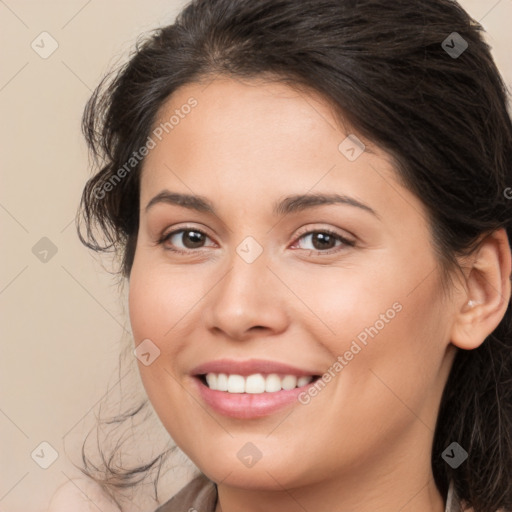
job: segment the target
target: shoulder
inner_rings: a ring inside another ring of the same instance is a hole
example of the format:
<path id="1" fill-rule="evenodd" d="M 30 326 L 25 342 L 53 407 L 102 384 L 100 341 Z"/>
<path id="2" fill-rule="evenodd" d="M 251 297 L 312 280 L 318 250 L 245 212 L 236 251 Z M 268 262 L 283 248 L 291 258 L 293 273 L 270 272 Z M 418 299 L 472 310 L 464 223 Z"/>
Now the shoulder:
<path id="1" fill-rule="evenodd" d="M 156 509 L 156 512 L 214 512 L 217 501 L 217 489 L 216 484 L 201 473 L 184 487 L 173 497 L 168 501 Z"/>
<path id="2" fill-rule="evenodd" d="M 68 512 L 72 510 L 75 512 L 96 512 L 100 510 L 103 512 L 120 512 L 119 508 L 93 479 L 77 478 L 68 481 L 61 485 L 52 496 L 47 512 Z"/>

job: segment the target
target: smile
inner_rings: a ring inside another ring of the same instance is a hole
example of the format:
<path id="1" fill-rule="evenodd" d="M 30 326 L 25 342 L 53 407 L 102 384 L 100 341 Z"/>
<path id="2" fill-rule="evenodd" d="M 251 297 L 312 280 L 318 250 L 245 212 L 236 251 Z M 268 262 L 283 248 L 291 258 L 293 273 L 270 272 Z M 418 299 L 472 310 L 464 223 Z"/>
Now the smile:
<path id="1" fill-rule="evenodd" d="M 299 406 L 298 396 L 304 392 L 320 378 L 321 374 L 310 370 L 291 366 L 280 362 L 256 359 L 241 361 L 222 359 L 202 364 L 191 371 L 193 385 L 201 401 L 215 412 L 224 416 L 247 420 L 268 416 L 294 404 Z"/>
<path id="2" fill-rule="evenodd" d="M 302 387 L 313 381 L 314 376 L 304 376 L 298 377 L 294 375 L 284 375 L 274 374 L 264 375 L 260 373 L 244 376 L 235 374 L 215 373 L 210 373 L 201 376 L 206 384 L 211 390 L 220 391 L 231 393 L 246 393 L 250 394 L 273 393 L 283 390 L 287 391 L 298 387 Z"/>

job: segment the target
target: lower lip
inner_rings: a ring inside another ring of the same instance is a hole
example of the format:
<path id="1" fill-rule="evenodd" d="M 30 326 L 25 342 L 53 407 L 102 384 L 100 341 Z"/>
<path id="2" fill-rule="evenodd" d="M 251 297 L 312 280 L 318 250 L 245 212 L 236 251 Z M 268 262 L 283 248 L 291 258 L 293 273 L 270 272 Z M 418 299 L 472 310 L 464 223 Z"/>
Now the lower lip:
<path id="1" fill-rule="evenodd" d="M 217 412 L 226 416 L 242 419 L 249 419 L 267 416 L 284 408 L 293 403 L 299 403 L 298 396 L 316 383 L 316 380 L 302 387 L 297 387 L 293 389 L 267 393 L 267 392 L 255 394 L 245 393 L 231 393 L 222 391 L 212 390 L 197 377 L 192 377 L 203 400 L 212 408 Z"/>

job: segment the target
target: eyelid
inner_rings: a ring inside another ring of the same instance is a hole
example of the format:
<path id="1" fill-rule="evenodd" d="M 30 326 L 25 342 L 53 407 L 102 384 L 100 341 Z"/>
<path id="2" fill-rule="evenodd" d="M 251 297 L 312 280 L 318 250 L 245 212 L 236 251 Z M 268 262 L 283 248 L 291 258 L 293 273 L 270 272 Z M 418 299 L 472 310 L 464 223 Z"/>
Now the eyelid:
<path id="1" fill-rule="evenodd" d="M 199 228 L 192 226 L 187 225 L 183 226 L 180 226 L 167 232 L 162 233 L 159 237 L 155 245 L 163 244 L 172 236 L 182 232 L 190 231 L 194 231 L 200 233 L 211 240 L 212 238 L 206 231 L 205 229 Z M 205 248 L 196 249 L 180 250 L 183 252 L 191 252 L 189 253 L 200 251 Z"/>
<path id="2" fill-rule="evenodd" d="M 309 226 L 300 231 L 295 237 L 295 240 L 291 246 L 296 246 L 299 240 L 305 236 L 313 235 L 316 233 L 324 233 L 332 236 L 340 242 L 342 243 L 336 247 L 324 250 L 302 249 L 310 252 L 308 253 L 314 252 L 320 255 L 325 255 L 325 256 L 338 254 L 348 247 L 354 247 L 357 241 L 347 237 L 336 230 L 336 229 L 328 227 L 313 227 Z"/>
<path id="3" fill-rule="evenodd" d="M 306 234 L 318 233 L 318 232 L 331 234 L 340 238 L 348 242 L 355 243 L 355 236 L 345 231 L 348 235 L 347 237 L 337 229 L 335 228 L 323 226 L 313 226 L 309 225 L 303 229 L 300 229 L 298 233 L 294 236 L 296 240 Z"/>

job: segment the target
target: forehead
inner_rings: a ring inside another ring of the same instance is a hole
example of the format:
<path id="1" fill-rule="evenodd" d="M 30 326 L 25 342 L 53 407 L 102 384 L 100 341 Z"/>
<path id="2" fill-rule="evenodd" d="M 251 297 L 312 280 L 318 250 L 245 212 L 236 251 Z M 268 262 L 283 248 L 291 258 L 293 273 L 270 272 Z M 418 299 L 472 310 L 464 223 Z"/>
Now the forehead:
<path id="1" fill-rule="evenodd" d="M 268 82 L 261 79 L 243 80 L 219 77 L 212 80 L 187 84 L 176 90 L 160 108 L 153 125 L 151 134 L 156 146 L 145 159 L 146 168 L 155 161 L 171 157 L 187 157 L 189 164 L 192 160 L 198 163 L 202 155 L 213 155 L 224 160 L 237 158 L 248 166 L 256 159 L 261 163 L 268 157 L 276 167 L 282 159 L 289 163 L 302 161 L 306 155 L 311 161 L 327 149 L 326 159 L 333 161 L 339 155 L 338 145 L 350 130 L 328 102 L 315 91 L 299 89 L 280 82 Z M 365 152 L 372 155 L 377 149 L 371 142 L 365 141 Z"/>
<path id="2" fill-rule="evenodd" d="M 403 203 L 403 197 L 396 193 L 396 176 L 391 156 L 364 138 L 365 150 L 357 160 L 351 161 L 342 153 L 340 146 L 352 132 L 347 123 L 337 115 L 332 105 L 316 92 L 301 90 L 283 83 L 258 80 L 244 81 L 226 78 L 218 78 L 210 81 L 188 84 L 175 91 L 160 109 L 152 131 L 158 130 L 159 137 L 152 136 L 156 143 L 144 163 L 141 186 L 142 204 L 165 188 L 178 188 L 183 192 L 226 197 L 231 193 L 248 196 L 258 194 L 259 200 L 290 193 L 304 193 L 311 190 L 320 192 L 333 191 L 359 196 L 366 194 L 390 210 L 394 208 L 393 201 Z"/>
<path id="3" fill-rule="evenodd" d="M 278 82 L 264 82 L 260 80 L 245 81 L 223 78 L 219 78 L 209 82 L 188 84 L 176 90 L 159 111 L 154 129 L 164 128 L 163 137 L 171 144 L 183 148 L 182 144 L 194 145 L 196 151 L 189 156 L 197 156 L 199 151 L 207 151 L 247 160 L 256 156 L 261 159 L 270 152 L 272 160 L 284 154 L 288 161 L 296 155 L 299 159 L 307 148 L 310 152 L 318 142 L 318 137 L 329 135 L 326 144 L 340 128 L 339 121 L 328 104 L 314 92 L 305 93 Z M 173 126 L 165 130 L 165 122 L 173 119 Z M 186 106 L 194 102 L 193 110 Z"/>

